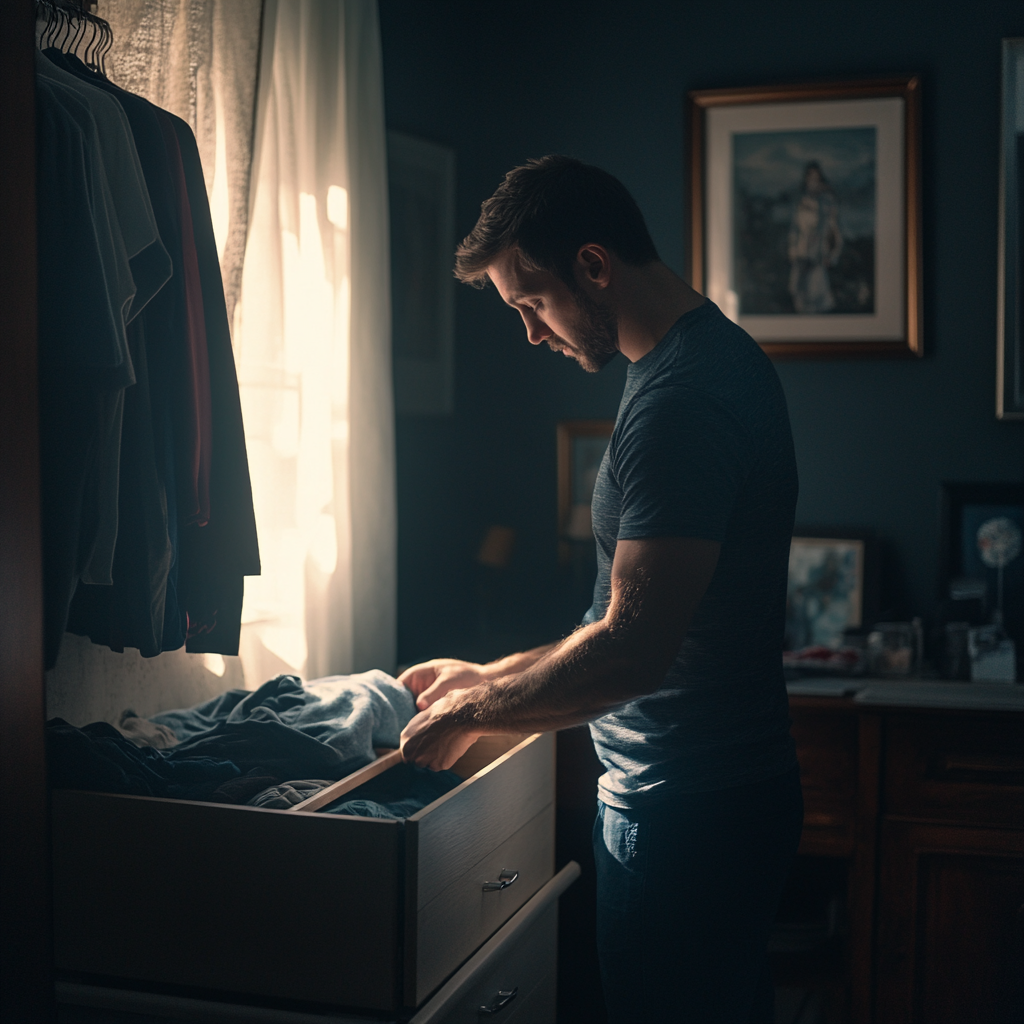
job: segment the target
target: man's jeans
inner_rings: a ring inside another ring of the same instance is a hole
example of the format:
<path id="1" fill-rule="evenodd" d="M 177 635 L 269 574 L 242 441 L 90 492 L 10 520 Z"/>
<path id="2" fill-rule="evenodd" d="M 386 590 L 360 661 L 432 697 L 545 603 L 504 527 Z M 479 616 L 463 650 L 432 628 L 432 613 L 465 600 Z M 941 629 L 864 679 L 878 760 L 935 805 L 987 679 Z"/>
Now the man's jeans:
<path id="1" fill-rule="evenodd" d="M 772 1024 L 773 990 L 765 953 L 781 894 L 796 853 L 802 826 L 803 804 L 797 767 L 785 774 L 765 782 L 715 792 L 681 795 L 639 811 L 620 811 L 599 802 L 594 834 L 598 895 L 597 938 L 605 996 L 611 1024 L 712 1024 Z"/>

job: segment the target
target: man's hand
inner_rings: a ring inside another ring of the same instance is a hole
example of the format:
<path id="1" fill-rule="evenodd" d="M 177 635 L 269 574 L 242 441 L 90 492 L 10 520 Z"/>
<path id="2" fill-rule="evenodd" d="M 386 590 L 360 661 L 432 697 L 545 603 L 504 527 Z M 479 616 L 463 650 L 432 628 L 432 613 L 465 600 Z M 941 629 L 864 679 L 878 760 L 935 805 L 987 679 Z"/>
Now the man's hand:
<path id="1" fill-rule="evenodd" d="M 421 711 L 428 708 L 451 691 L 469 688 L 484 682 L 489 678 L 484 666 L 454 659 L 436 659 L 410 667 L 398 677 L 398 681 L 412 692 L 417 698 L 416 705 Z"/>
<path id="2" fill-rule="evenodd" d="M 404 761 L 437 771 L 449 769 L 473 744 L 481 733 L 471 731 L 451 713 L 458 697 L 445 695 L 436 700 L 411 720 L 401 734 L 401 750 Z"/>

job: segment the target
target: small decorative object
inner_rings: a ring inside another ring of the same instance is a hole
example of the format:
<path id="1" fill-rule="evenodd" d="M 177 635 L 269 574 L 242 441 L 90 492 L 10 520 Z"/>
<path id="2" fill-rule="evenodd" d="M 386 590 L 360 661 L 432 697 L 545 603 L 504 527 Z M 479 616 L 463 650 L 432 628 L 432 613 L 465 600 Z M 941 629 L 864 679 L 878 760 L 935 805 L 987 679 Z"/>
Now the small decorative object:
<path id="1" fill-rule="evenodd" d="M 917 671 L 920 649 L 920 622 L 896 622 L 878 623 L 867 638 L 868 658 L 868 670 L 871 674 L 886 677 L 905 677 L 913 675 Z"/>
<path id="2" fill-rule="evenodd" d="M 942 655 L 943 659 L 941 667 L 943 678 L 954 680 L 966 680 L 970 679 L 971 664 L 968 647 L 968 635 L 971 628 L 967 622 L 947 622 L 944 627 L 944 645 Z"/>
<path id="3" fill-rule="evenodd" d="M 1024 537 L 1024 485 L 1012 483 L 944 483 L 943 487 L 940 595 L 949 600 L 971 598 L 983 608 L 979 623 L 989 624 L 997 630 L 1000 642 L 1008 642 L 1018 651 L 1024 641 L 1024 557 L 1021 550 Z M 975 636 L 975 646 L 983 662 L 994 657 L 994 635 L 983 630 Z M 1007 659 L 1009 648 L 1001 648 L 1000 658 Z M 972 655 L 972 678 L 976 658 Z M 998 670 L 983 667 L 982 672 Z"/>
<path id="4" fill-rule="evenodd" d="M 754 337 L 770 355 L 785 357 L 923 355 L 922 333 L 919 79 L 912 76 L 849 82 L 709 90 L 690 92 L 690 282 Z"/>
<path id="5" fill-rule="evenodd" d="M 614 420 L 575 420 L 559 423 L 557 427 L 558 485 L 558 518 L 559 558 L 564 564 L 572 560 L 572 542 L 592 542 L 594 537 L 591 520 L 591 505 L 595 483 L 614 425 Z"/>
<path id="6" fill-rule="evenodd" d="M 1008 516 L 999 515 L 985 520 L 978 529 L 976 535 L 976 543 L 981 560 L 985 567 L 997 569 L 997 596 L 995 613 L 998 617 L 998 622 L 1002 625 L 1003 613 L 1004 568 L 1020 556 L 1022 544 L 1021 528 Z"/>
<path id="7" fill-rule="evenodd" d="M 792 652 L 811 647 L 822 647 L 838 651 L 843 645 L 844 631 L 862 626 L 864 611 L 865 564 L 866 540 L 799 536 L 792 539 L 789 563 L 787 598 L 786 648 Z"/>
<path id="8" fill-rule="evenodd" d="M 972 682 L 991 682 L 1013 684 L 1016 678 L 1016 655 L 1014 641 L 1007 638 L 999 623 L 988 626 L 968 630 L 968 650 L 970 661 Z"/>
<path id="9" fill-rule="evenodd" d="M 999 419 L 1024 419 L 1024 327 L 1020 313 L 1024 299 L 1024 231 L 1022 227 L 1022 205 L 1024 201 L 1024 38 L 1003 39 L 1003 89 L 1001 135 L 998 277 L 997 376 L 996 412 Z"/>
<path id="10" fill-rule="evenodd" d="M 400 415 L 450 415 L 453 410 L 453 356 L 454 280 L 452 274 L 452 254 L 455 242 L 454 199 L 455 153 L 448 147 L 390 130 L 387 134 L 392 272 L 392 327 L 396 413 Z"/>
<path id="11" fill-rule="evenodd" d="M 797 677 L 809 675 L 834 675 L 849 676 L 863 674 L 865 660 L 863 652 L 860 648 L 852 646 L 843 646 L 837 649 L 821 646 L 811 646 L 795 651 L 783 651 L 783 665 L 789 679 L 791 675 Z"/>

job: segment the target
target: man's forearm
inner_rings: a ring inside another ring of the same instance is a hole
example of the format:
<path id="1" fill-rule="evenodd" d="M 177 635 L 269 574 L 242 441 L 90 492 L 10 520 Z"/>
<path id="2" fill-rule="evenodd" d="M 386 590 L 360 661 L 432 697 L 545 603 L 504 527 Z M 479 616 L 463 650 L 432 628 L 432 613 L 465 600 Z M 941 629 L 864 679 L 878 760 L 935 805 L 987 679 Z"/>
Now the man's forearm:
<path id="1" fill-rule="evenodd" d="M 452 720 L 472 731 L 484 733 L 507 731 L 545 731 L 570 727 L 599 717 L 611 709 L 658 687 L 669 664 L 646 656 L 635 638 L 618 634 L 603 621 L 581 628 L 563 642 L 514 657 L 536 656 L 529 665 L 513 674 L 500 675 L 476 687 L 452 695 Z"/>
<path id="2" fill-rule="evenodd" d="M 486 670 L 488 679 L 492 681 L 515 674 L 520 673 L 531 667 L 550 652 L 560 645 L 561 641 L 541 646 L 524 652 L 515 653 L 486 664 L 482 667 Z"/>

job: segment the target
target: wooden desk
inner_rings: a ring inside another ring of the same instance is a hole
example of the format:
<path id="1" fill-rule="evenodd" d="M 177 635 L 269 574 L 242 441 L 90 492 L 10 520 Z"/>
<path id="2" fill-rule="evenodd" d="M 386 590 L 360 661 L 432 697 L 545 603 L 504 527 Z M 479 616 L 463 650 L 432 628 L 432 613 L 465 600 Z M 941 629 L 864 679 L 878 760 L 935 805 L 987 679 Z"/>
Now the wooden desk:
<path id="1" fill-rule="evenodd" d="M 792 696 L 790 703 L 804 789 L 806 812 L 801 855 L 844 859 L 848 864 L 847 1016 L 855 1022 L 953 1024 L 1024 1020 L 1024 711 L 872 705 L 845 698 Z"/>

